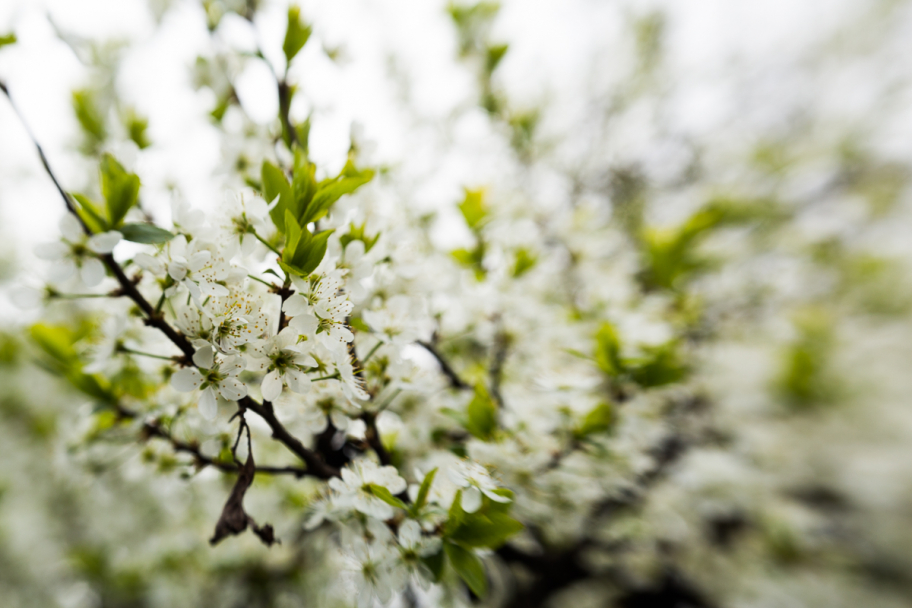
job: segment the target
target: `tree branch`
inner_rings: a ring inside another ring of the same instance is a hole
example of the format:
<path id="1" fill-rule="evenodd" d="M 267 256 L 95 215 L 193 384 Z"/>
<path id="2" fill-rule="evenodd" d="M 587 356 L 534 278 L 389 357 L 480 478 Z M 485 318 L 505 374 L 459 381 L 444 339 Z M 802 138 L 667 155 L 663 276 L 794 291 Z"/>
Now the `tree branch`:
<path id="1" fill-rule="evenodd" d="M 119 284 L 123 293 L 135 303 L 145 315 L 145 323 L 160 330 L 186 356 L 186 365 L 193 365 L 192 360 L 195 350 L 188 340 L 167 323 L 162 315 L 156 311 L 138 290 L 110 253 L 99 257 L 112 273 Z M 308 473 L 324 479 L 339 476 L 339 470 L 327 465 L 313 452 L 305 447 L 298 439 L 291 435 L 276 417 L 270 403 L 259 404 L 249 397 L 245 397 L 239 404 L 253 411 L 267 422 L 273 432 L 273 437 L 302 459 L 308 467 Z M 87 235 L 92 233 L 76 211 L 69 197 L 60 185 L 48 162 L 39 144 L 30 131 L 26 122 L 13 103 L 6 86 L 0 83 L 0 88 L 6 95 L 38 151 L 45 169 L 56 186 L 68 210 L 76 216 Z"/>
<path id="2" fill-rule="evenodd" d="M 433 344 L 420 340 L 416 342 L 434 356 L 440 366 L 442 373 L 447 377 L 452 388 L 460 390 L 470 390 L 473 388 L 459 377 L 459 376 Z"/>

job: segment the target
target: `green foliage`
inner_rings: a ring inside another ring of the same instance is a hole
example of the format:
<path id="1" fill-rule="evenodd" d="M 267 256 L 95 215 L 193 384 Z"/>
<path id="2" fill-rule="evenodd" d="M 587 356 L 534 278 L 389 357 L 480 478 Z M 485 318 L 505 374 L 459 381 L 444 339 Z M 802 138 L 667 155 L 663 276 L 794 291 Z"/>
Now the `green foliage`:
<path id="1" fill-rule="evenodd" d="M 492 439 L 497 428 L 497 405 L 482 385 L 478 384 L 475 389 L 475 393 L 466 410 L 465 428 L 472 435 L 482 440 L 488 441 Z"/>
<path id="2" fill-rule="evenodd" d="M 494 501 L 484 495 L 482 505 L 475 513 L 466 513 L 461 506 L 461 489 L 456 495 L 449 511 L 447 521 L 444 527 L 444 549 L 451 565 L 460 577 L 476 595 L 483 598 L 487 591 L 487 581 L 482 563 L 472 550 L 482 548 L 495 549 L 503 545 L 508 539 L 521 531 L 525 526 L 509 515 L 513 502 L 502 503 Z M 502 489 L 495 492 L 500 495 L 512 499 L 513 495 L 509 490 Z"/>
<path id="3" fill-rule="evenodd" d="M 473 5 L 460 5 L 452 2 L 448 5 L 447 10 L 457 30 L 459 41 L 459 56 L 466 57 L 485 48 L 484 40 L 490 27 L 500 8 L 499 2 L 479 2 Z"/>
<path id="4" fill-rule="evenodd" d="M 72 195 L 77 204 L 77 211 L 83 220 L 93 232 L 101 232 L 120 228 L 124 218 L 129 210 L 137 203 L 140 184 L 139 176 L 126 171 L 112 155 L 105 153 L 100 164 L 101 189 L 105 202 L 104 212 L 86 196 L 78 194 Z"/>
<path id="5" fill-rule="evenodd" d="M 610 322 L 603 322 L 595 336 L 594 360 L 600 369 L 610 378 L 624 377 L 645 388 L 656 387 L 680 381 L 686 375 L 687 369 L 680 359 L 676 340 L 661 345 L 642 348 L 643 354 L 636 358 L 622 358 L 621 353 L 621 344 L 615 328 Z"/>
<path id="6" fill-rule="evenodd" d="M 444 542 L 443 546 L 450 563 L 456 572 L 476 596 L 484 598 L 487 594 L 488 584 L 483 564 L 475 553 L 450 542 Z"/>
<path id="7" fill-rule="evenodd" d="M 264 199 L 271 204 L 279 196 L 279 202 L 270 211 L 270 216 L 274 224 L 280 232 L 285 232 L 285 210 L 291 206 L 293 197 L 291 187 L 283 171 L 278 167 L 268 161 L 264 161 L 261 169 L 262 189 Z"/>
<path id="8" fill-rule="evenodd" d="M 523 524 L 509 515 L 513 502 L 499 503 L 483 495 L 482 507 L 473 513 L 467 513 L 461 508 L 461 494 L 459 502 L 454 499 L 444 531 L 444 538 L 467 549 L 486 548 L 495 549 L 501 546 L 510 538 L 524 529 Z M 512 499 L 512 493 L 508 490 L 502 489 L 495 492 L 501 495 Z"/>
<path id="9" fill-rule="evenodd" d="M 162 244 L 172 239 L 175 235 L 169 231 L 151 224 L 139 223 L 128 223 L 121 226 L 119 230 L 122 234 L 125 240 L 138 243 L 151 244 Z"/>
<path id="10" fill-rule="evenodd" d="M 88 89 L 72 91 L 72 105 L 75 115 L 83 133 L 84 139 L 83 149 L 90 154 L 97 154 L 108 135 L 103 115 L 95 92 Z"/>
<path id="11" fill-rule="evenodd" d="M 593 408 L 585 417 L 573 434 L 578 438 L 584 438 L 590 435 L 607 431 L 611 426 L 614 420 L 613 408 L 611 403 L 603 402 Z"/>
<path id="12" fill-rule="evenodd" d="M 527 248 L 520 248 L 516 250 L 515 261 L 511 273 L 514 278 L 518 278 L 534 267 L 538 260 L 537 256 L 533 255 Z"/>
<path id="13" fill-rule="evenodd" d="M 458 206 L 469 228 L 475 232 L 479 230 L 487 220 L 488 209 L 484 199 L 484 189 L 473 190 L 465 189 L 465 198 Z"/>
<path id="14" fill-rule="evenodd" d="M 74 330 L 65 326 L 39 323 L 30 327 L 29 334 L 31 339 L 43 352 L 45 356 L 41 363 L 51 373 L 65 378 L 78 390 L 94 399 L 104 407 L 117 402 L 117 397 L 110 386 L 100 376 L 87 374 L 82 371 L 82 364 L 74 347 L 75 343 L 86 335 L 89 329 L 87 325 L 83 325 Z"/>
<path id="15" fill-rule="evenodd" d="M 595 336 L 596 346 L 595 353 L 595 359 L 597 364 L 602 371 L 608 375 L 613 376 L 619 375 L 623 371 L 624 366 L 620 358 L 620 343 L 615 328 L 611 323 L 606 321 L 602 323 Z"/>
<path id="16" fill-rule="evenodd" d="M 286 243 L 279 264 L 286 271 L 305 277 L 315 270 L 322 260 L 326 252 L 327 241 L 333 230 L 323 231 L 313 235 L 307 228 L 299 226 L 291 211 L 286 209 L 285 216 Z"/>
<path id="17" fill-rule="evenodd" d="M 391 493 L 386 487 L 375 484 L 370 484 L 369 486 L 372 494 L 376 497 L 390 505 L 407 511 L 410 507 L 400 499 L 391 494 Z"/>
<path id="18" fill-rule="evenodd" d="M 137 202 L 140 183 L 139 177 L 132 173 L 127 172 L 112 155 L 105 153 L 100 166 L 101 174 L 101 188 L 106 204 L 110 229 L 119 227 L 130 208 Z"/>
<path id="19" fill-rule="evenodd" d="M 798 410 L 806 410 L 832 402 L 836 394 L 837 381 L 829 371 L 829 364 L 834 342 L 833 332 L 829 318 L 821 310 L 810 310 L 796 320 L 797 337 L 784 349 L 780 371 L 774 382 L 774 388 L 789 407 Z"/>
<path id="20" fill-rule="evenodd" d="M 124 116 L 124 123 L 127 130 L 128 136 L 140 149 L 144 149 L 152 145 L 147 135 L 148 119 L 139 115 L 132 109 L 128 109 Z"/>
<path id="21" fill-rule="evenodd" d="M 413 515 L 419 513 L 422 508 L 427 504 L 427 498 L 438 469 L 434 468 L 426 474 L 422 482 L 415 500 L 411 508 L 411 512 Z"/>
<path id="22" fill-rule="evenodd" d="M 532 153 L 535 134 L 539 124 L 541 116 L 539 110 L 531 110 L 523 112 L 518 112 L 511 115 L 508 120 L 508 124 L 511 130 L 511 136 L 510 143 L 514 150 L 524 159 L 529 159 Z"/>
<path id="23" fill-rule="evenodd" d="M 300 227 L 320 219 L 326 215 L 334 203 L 342 196 L 353 192 L 373 178 L 374 173 L 371 169 L 359 170 L 349 160 L 338 176 L 318 182 L 315 178 L 316 166 L 308 161 L 305 154 L 301 148 L 296 147 L 294 173 L 291 185 L 280 168 L 265 161 L 262 167 L 263 196 L 269 203 L 279 197 L 278 203 L 269 213 L 279 232 L 287 232 L 286 224 L 287 212 L 296 220 L 296 225 Z"/>
<path id="24" fill-rule="evenodd" d="M 366 221 L 357 227 L 354 223 L 350 224 L 349 232 L 340 236 L 340 242 L 344 250 L 351 241 L 358 240 L 363 241 L 365 248 L 365 252 L 369 252 L 379 239 L 380 233 L 370 236 L 366 233 Z"/>
<path id="25" fill-rule="evenodd" d="M 10 34 L 0 35 L 0 48 L 7 45 L 11 45 L 17 42 L 17 36 L 13 33 L 8 33 Z"/>
<path id="26" fill-rule="evenodd" d="M 508 44 L 489 45 L 486 49 L 485 58 L 485 70 L 488 74 L 492 74 L 505 56 L 509 46 Z"/>
<path id="27" fill-rule="evenodd" d="M 745 204 L 718 198 L 693 215 L 681 226 L 671 229 L 645 229 L 641 234 L 643 249 L 644 267 L 641 278 L 646 289 L 661 289 L 675 291 L 683 287 L 683 282 L 693 275 L 711 267 L 711 262 L 698 254 L 697 247 L 712 230 L 724 226 L 740 224 L 770 216 L 776 212 L 767 201 Z"/>
<path id="28" fill-rule="evenodd" d="M 301 19 L 299 6 L 292 6 L 288 8 L 287 21 L 287 27 L 282 49 L 289 65 L 293 59 L 307 42 L 312 32 L 312 27 Z"/>

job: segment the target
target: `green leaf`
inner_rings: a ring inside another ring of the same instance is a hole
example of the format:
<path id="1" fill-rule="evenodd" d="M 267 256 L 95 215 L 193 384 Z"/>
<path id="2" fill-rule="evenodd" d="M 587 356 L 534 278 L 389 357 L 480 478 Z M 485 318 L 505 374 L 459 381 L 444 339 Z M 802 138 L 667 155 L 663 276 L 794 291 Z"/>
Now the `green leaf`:
<path id="1" fill-rule="evenodd" d="M 85 138 L 84 151 L 94 154 L 108 137 L 103 114 L 98 107 L 96 93 L 88 89 L 73 91 L 72 96 L 72 106 Z"/>
<path id="2" fill-rule="evenodd" d="M 411 510 L 415 513 L 419 512 L 427 502 L 427 497 L 434 479 L 439 468 L 434 468 L 426 474 L 419 489 L 418 494 Z"/>
<path id="3" fill-rule="evenodd" d="M 369 169 L 357 171 L 349 160 L 339 177 L 325 185 L 321 184 L 305 209 L 305 218 L 301 222 L 309 222 L 318 220 L 324 216 L 335 202 L 344 195 L 352 193 L 373 178 L 374 172 Z"/>
<path id="4" fill-rule="evenodd" d="M 646 388 L 661 386 L 680 381 L 686 374 L 687 368 L 680 360 L 675 342 L 671 342 L 663 345 L 647 349 L 646 356 L 639 360 L 628 363 L 630 376 L 633 381 Z"/>
<path id="5" fill-rule="evenodd" d="M 506 514 L 494 512 L 486 515 L 476 513 L 468 515 L 463 523 L 449 536 L 450 540 L 454 541 L 467 548 L 488 548 L 495 549 L 501 546 L 510 538 L 524 529 L 524 525 L 515 519 Z"/>
<path id="6" fill-rule="evenodd" d="M 442 549 L 435 554 L 421 558 L 422 562 L 428 567 L 434 578 L 434 582 L 439 582 L 446 562 L 444 551 Z"/>
<path id="7" fill-rule="evenodd" d="M 13 44 L 17 42 L 17 38 L 14 33 L 10 33 L 5 35 L 0 35 L 0 47 Z"/>
<path id="8" fill-rule="evenodd" d="M 169 231 L 151 224 L 139 223 L 128 223 L 121 226 L 119 230 L 122 234 L 125 240 L 138 243 L 151 244 L 161 244 L 167 242 L 175 236 L 174 234 Z"/>
<path id="9" fill-rule="evenodd" d="M 285 247 L 282 253 L 282 261 L 289 265 L 293 265 L 296 250 L 304 232 L 298 224 L 291 211 L 286 209 L 284 213 L 284 224 L 286 235 L 286 242 Z"/>
<path id="10" fill-rule="evenodd" d="M 404 510 L 408 510 L 408 505 L 400 499 L 391 494 L 391 493 L 386 487 L 375 484 L 370 484 L 369 486 L 373 495 L 383 501 L 390 505 Z"/>
<path id="11" fill-rule="evenodd" d="M 595 337 L 596 342 L 595 357 L 596 362 L 601 370 L 605 373 L 612 376 L 620 374 L 623 370 L 624 366 L 620 358 L 620 343 L 615 328 L 611 323 L 606 321 L 602 323 Z"/>
<path id="12" fill-rule="evenodd" d="M 95 203 L 83 195 L 79 194 L 71 193 L 71 195 L 77 204 L 77 212 L 80 217 L 93 232 L 104 232 L 110 229 L 107 221 L 102 215 Z"/>
<path id="13" fill-rule="evenodd" d="M 600 403 L 588 413 L 576 431 L 577 437 L 585 437 L 594 433 L 599 433 L 607 431 L 610 427 L 613 421 L 613 409 L 610 403 L 606 402 Z"/>
<path id="14" fill-rule="evenodd" d="M 317 183 L 315 178 L 316 166 L 308 160 L 306 155 L 302 148 L 295 146 L 294 173 L 292 185 L 292 199 L 288 206 L 301 226 L 305 226 L 314 219 L 307 212 L 317 188 Z"/>
<path id="15" fill-rule="evenodd" d="M 483 440 L 491 440 L 497 427 L 497 407 L 493 400 L 481 384 L 476 386 L 474 397 L 467 408 L 466 430 L 476 437 Z"/>
<path id="16" fill-rule="evenodd" d="M 262 165 L 261 174 L 264 199 L 270 204 L 278 196 L 279 200 L 276 206 L 270 210 L 270 216 L 274 224 L 280 232 L 285 233 L 285 211 L 290 208 L 292 201 L 292 189 L 281 168 L 265 160 Z"/>
<path id="17" fill-rule="evenodd" d="M 102 193 L 105 199 L 110 227 L 116 229 L 122 222 L 129 209 L 137 202 L 140 183 L 139 177 L 126 171 L 112 155 L 105 153 L 102 159 L 101 166 L 101 183 Z"/>
<path id="18" fill-rule="evenodd" d="M 452 533 L 455 532 L 464 520 L 466 515 L 461 506 L 461 501 L 462 489 L 456 491 L 456 493 L 448 513 L 447 520 L 444 526 L 444 535 L 447 536 Z"/>
<path id="19" fill-rule="evenodd" d="M 484 190 L 471 190 L 465 189 L 466 196 L 463 201 L 458 206 L 464 217 L 469 228 L 474 231 L 482 226 L 486 218 L 488 211 L 484 201 Z"/>
<path id="20" fill-rule="evenodd" d="M 472 591 L 476 595 L 481 598 L 485 597 L 487 593 L 487 580 L 483 564 L 478 556 L 472 552 L 453 543 L 445 542 L 444 549 L 448 558 L 454 569 L 460 577 Z"/>
<path id="21" fill-rule="evenodd" d="M 139 115 L 132 109 L 128 109 L 124 116 L 124 121 L 129 138 L 141 149 L 147 148 L 151 143 L 146 132 L 148 127 L 148 119 Z"/>
<path id="22" fill-rule="evenodd" d="M 537 257 L 533 255 L 525 248 L 521 248 L 516 251 L 516 257 L 514 266 L 512 272 L 512 276 L 516 278 L 524 274 L 533 267 L 537 262 Z"/>
<path id="23" fill-rule="evenodd" d="M 506 43 L 499 45 L 487 46 L 485 60 L 485 70 L 488 74 L 492 74 L 499 64 L 505 55 L 509 47 Z"/>
<path id="24" fill-rule="evenodd" d="M 307 42 L 312 32 L 312 27 L 301 20 L 300 15 L 300 8 L 297 6 L 291 6 L 288 10 L 288 23 L 285 38 L 283 44 L 283 49 L 286 59 L 289 64 Z"/>

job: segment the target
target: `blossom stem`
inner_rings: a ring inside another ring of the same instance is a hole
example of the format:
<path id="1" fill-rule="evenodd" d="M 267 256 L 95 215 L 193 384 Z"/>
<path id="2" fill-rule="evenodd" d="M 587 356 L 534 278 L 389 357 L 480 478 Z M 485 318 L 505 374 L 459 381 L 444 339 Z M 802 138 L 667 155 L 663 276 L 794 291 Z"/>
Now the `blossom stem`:
<path id="1" fill-rule="evenodd" d="M 310 380 L 313 382 L 325 380 L 337 379 L 341 376 L 340 375 L 337 371 L 336 373 L 326 376 L 313 379 Z"/>
<path id="2" fill-rule="evenodd" d="M 395 399 L 402 391 L 403 389 L 400 388 L 395 390 L 392 395 L 385 400 L 375 411 L 375 414 L 378 414 L 386 409 Z"/>
<path id="3" fill-rule="evenodd" d="M 266 281 L 254 276 L 248 273 L 247 277 L 263 284 L 272 289 L 276 289 L 275 285 L 272 284 Z"/>
<path id="4" fill-rule="evenodd" d="M 367 362 L 383 344 L 383 340 L 379 340 L 375 345 L 361 361 L 363 367 Z"/>
<path id="5" fill-rule="evenodd" d="M 174 362 L 174 357 L 160 355 L 139 351 L 122 346 L 120 346 L 117 351 L 121 352 L 141 356 L 158 359 L 170 361 Z"/>
<path id="6" fill-rule="evenodd" d="M 254 230 L 251 232 L 253 236 L 263 244 L 277 255 L 281 256 L 282 254 L 273 246 L 263 238 Z"/>
<path id="7" fill-rule="evenodd" d="M 67 294 L 57 292 L 59 293 L 54 293 L 52 297 L 56 299 L 71 299 L 71 300 L 87 298 L 99 298 L 118 297 L 114 294 L 109 293 L 99 294 Z"/>
<path id="8" fill-rule="evenodd" d="M 155 313 L 157 314 L 161 312 L 161 309 L 166 299 L 165 292 L 163 291 L 156 305 L 155 309 Z"/>

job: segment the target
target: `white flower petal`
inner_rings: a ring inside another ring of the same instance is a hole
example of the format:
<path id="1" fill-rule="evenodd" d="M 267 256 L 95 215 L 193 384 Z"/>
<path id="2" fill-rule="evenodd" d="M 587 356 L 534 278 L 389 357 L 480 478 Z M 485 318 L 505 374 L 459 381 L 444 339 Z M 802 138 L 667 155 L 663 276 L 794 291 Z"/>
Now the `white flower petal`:
<path id="1" fill-rule="evenodd" d="M 100 260 L 94 258 L 84 259 L 80 272 L 80 277 L 84 285 L 88 287 L 93 287 L 101 283 L 105 275 L 104 266 Z"/>
<path id="2" fill-rule="evenodd" d="M 195 368 L 185 368 L 175 373 L 171 378 L 171 386 L 176 390 L 182 392 L 188 392 L 197 389 L 202 383 L 203 379 L 199 371 Z"/>
<path id="3" fill-rule="evenodd" d="M 462 490 L 461 501 L 462 509 L 467 513 L 474 513 L 480 508 L 482 503 L 480 490 L 474 486 L 470 486 Z"/>
<path id="4" fill-rule="evenodd" d="M 120 242 L 123 236 L 119 231 L 109 231 L 104 233 L 96 234 L 89 238 L 88 243 L 88 247 L 93 251 L 100 254 L 104 254 L 111 253 L 116 245 Z"/>
<path id="5" fill-rule="evenodd" d="M 245 384 L 236 378 L 231 377 L 223 379 L 219 384 L 219 392 L 224 399 L 231 401 L 236 401 L 247 395 L 247 388 Z"/>
<path id="6" fill-rule="evenodd" d="M 278 370 L 274 370 L 266 374 L 261 384 L 261 390 L 264 400 L 269 401 L 273 401 L 282 393 L 283 383 L 280 377 Z"/>
<path id="7" fill-rule="evenodd" d="M 202 391 L 198 406 L 199 411 L 202 417 L 208 420 L 215 420 L 218 412 L 217 401 L 214 389 L 210 386 L 206 390 Z"/>
<path id="8" fill-rule="evenodd" d="M 61 219 L 59 223 L 59 228 L 64 238 L 72 242 L 80 242 L 84 236 L 84 233 L 81 225 L 77 218 L 71 213 L 66 213 Z"/>
<path id="9" fill-rule="evenodd" d="M 212 347 L 209 344 L 197 350 L 192 359 L 195 365 L 201 368 L 210 369 L 213 367 L 214 359 L 214 352 Z"/>
<path id="10" fill-rule="evenodd" d="M 63 258 L 70 252 L 70 247 L 64 243 L 56 240 L 55 242 L 45 243 L 36 246 L 33 251 L 36 257 L 43 260 L 50 261 L 55 261 Z"/>

